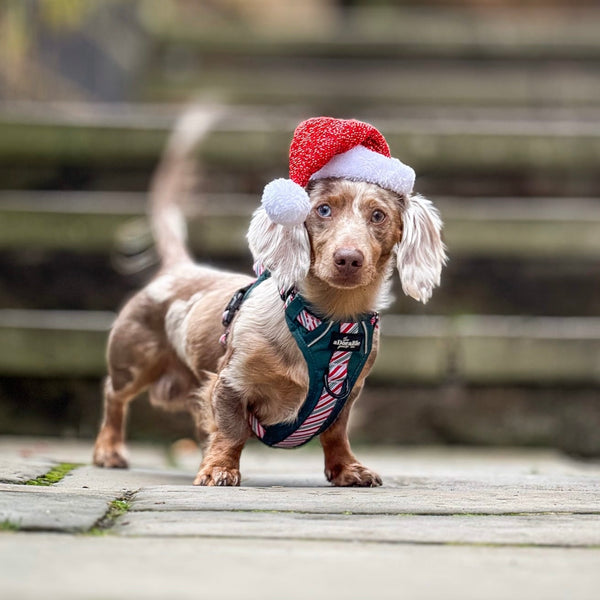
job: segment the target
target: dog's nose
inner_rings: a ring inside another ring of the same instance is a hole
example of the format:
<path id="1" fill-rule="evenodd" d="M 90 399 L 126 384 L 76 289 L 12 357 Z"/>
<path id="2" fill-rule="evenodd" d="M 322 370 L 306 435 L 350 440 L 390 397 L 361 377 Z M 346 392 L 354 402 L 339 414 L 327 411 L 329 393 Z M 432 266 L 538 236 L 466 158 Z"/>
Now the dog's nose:
<path id="1" fill-rule="evenodd" d="M 364 255 L 360 250 L 352 248 L 342 248 L 335 251 L 333 256 L 335 265 L 340 273 L 344 275 L 350 275 L 356 273 L 363 265 L 364 259 Z"/>

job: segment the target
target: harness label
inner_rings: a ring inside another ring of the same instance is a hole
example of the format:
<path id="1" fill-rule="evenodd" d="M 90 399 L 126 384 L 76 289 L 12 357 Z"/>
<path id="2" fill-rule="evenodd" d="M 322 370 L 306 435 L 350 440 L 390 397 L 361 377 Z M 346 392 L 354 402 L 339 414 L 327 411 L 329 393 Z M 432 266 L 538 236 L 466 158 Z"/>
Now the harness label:
<path id="1" fill-rule="evenodd" d="M 330 341 L 329 348 L 333 350 L 355 352 L 361 349 L 364 339 L 364 334 L 360 333 L 343 333 L 333 332 Z"/>

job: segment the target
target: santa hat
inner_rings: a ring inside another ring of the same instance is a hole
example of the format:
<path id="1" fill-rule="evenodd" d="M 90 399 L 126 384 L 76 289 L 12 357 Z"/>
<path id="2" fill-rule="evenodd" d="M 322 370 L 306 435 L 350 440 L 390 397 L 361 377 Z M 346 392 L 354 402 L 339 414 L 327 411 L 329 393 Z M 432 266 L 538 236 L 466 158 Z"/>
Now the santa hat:
<path id="1" fill-rule="evenodd" d="M 309 196 L 304 189 L 310 181 L 327 178 L 345 178 L 373 183 L 399 194 L 407 194 L 412 191 L 415 178 L 414 170 L 397 159 L 391 157 L 388 145 L 381 133 L 371 125 L 357 120 L 345 120 L 319 116 L 300 123 L 296 129 L 290 146 L 289 167 L 290 179 L 276 179 L 265 186 L 262 201 L 265 211 L 273 222 L 287 227 L 303 223 L 310 210 Z"/>

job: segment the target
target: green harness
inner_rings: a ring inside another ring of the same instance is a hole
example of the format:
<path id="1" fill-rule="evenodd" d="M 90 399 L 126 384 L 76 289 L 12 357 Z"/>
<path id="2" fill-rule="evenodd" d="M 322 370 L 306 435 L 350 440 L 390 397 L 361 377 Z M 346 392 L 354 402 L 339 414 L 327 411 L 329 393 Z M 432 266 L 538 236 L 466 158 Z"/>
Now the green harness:
<path id="1" fill-rule="evenodd" d="M 266 445 L 284 448 L 301 446 L 328 429 L 334 422 L 345 405 L 366 363 L 372 349 L 374 332 L 378 327 L 379 317 L 377 312 L 362 315 L 357 321 L 348 322 L 330 321 L 316 315 L 314 310 L 295 288 L 281 295 L 284 304 L 286 323 L 306 361 L 310 378 L 307 396 L 294 421 L 265 426 L 253 414 L 249 414 L 249 423 L 256 436 Z M 237 311 L 253 290 L 271 275 L 266 270 L 253 284 L 237 291 L 224 312 L 223 324 L 228 327 Z"/>

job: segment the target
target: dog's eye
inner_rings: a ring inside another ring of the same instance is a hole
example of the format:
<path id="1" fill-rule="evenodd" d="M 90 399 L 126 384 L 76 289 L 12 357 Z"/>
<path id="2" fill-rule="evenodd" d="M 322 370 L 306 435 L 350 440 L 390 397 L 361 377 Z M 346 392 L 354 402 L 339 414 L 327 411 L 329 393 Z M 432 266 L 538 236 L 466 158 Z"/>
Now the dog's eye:
<path id="1" fill-rule="evenodd" d="M 385 220 L 386 216 L 381 210 L 374 210 L 371 216 L 371 221 L 374 223 L 381 223 Z"/>
<path id="2" fill-rule="evenodd" d="M 323 204 L 318 206 L 316 210 L 319 215 L 320 216 L 325 218 L 330 217 L 332 213 L 331 208 L 328 204 Z"/>

